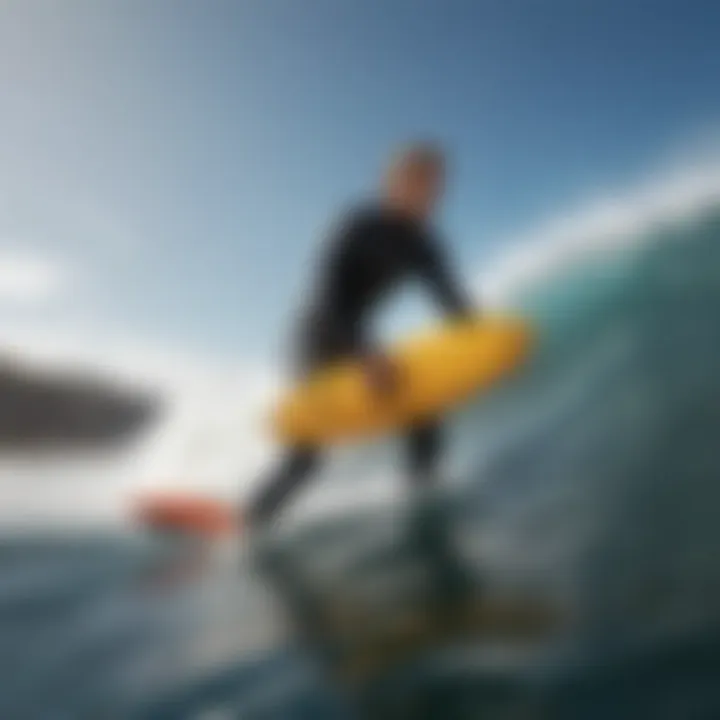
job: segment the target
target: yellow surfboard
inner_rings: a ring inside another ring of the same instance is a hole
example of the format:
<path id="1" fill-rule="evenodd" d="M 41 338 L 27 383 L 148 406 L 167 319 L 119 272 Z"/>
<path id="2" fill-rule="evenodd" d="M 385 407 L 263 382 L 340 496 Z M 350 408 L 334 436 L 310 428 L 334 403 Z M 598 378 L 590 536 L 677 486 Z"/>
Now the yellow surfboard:
<path id="1" fill-rule="evenodd" d="M 355 361 L 341 362 L 320 371 L 288 394 L 279 404 L 273 415 L 273 427 L 279 439 L 292 443 L 331 444 L 381 433 L 404 427 L 441 412 L 491 386 L 513 370 L 528 355 L 532 336 L 530 326 L 521 319 L 509 317 L 488 317 L 481 319 L 451 323 L 397 345 L 389 354 L 397 369 L 399 380 L 397 389 L 390 395 L 382 396 L 372 390 L 359 363 Z"/>

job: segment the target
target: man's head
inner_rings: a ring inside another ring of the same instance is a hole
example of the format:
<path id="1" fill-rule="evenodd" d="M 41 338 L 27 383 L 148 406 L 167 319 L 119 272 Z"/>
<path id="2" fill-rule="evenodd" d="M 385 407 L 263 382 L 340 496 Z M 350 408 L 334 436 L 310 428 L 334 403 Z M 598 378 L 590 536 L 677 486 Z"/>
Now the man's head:
<path id="1" fill-rule="evenodd" d="M 393 156 L 388 168 L 385 183 L 386 199 L 391 206 L 418 218 L 425 219 L 432 214 L 441 198 L 444 188 L 446 160 L 441 148 L 429 143 L 415 143 L 404 148 Z"/>

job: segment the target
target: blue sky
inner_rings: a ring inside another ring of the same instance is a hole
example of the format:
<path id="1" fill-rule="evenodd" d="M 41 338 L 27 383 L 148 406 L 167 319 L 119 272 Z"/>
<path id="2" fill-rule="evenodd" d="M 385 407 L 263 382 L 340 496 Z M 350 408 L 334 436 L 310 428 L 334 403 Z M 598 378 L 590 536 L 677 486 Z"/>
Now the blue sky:
<path id="1" fill-rule="evenodd" d="M 307 281 L 308 267 L 323 229 L 346 202 L 371 190 L 386 151 L 397 142 L 418 134 L 441 139 L 453 154 L 454 180 L 442 220 L 462 268 L 474 271 L 491 245 L 601 190 L 636 177 L 664 153 L 714 129 L 720 116 L 720 4 L 707 0 L 41 0 L 5 0 L 0 13 L 0 321 L 117 327 L 144 337 L 236 356 L 266 357 L 279 347 Z"/>

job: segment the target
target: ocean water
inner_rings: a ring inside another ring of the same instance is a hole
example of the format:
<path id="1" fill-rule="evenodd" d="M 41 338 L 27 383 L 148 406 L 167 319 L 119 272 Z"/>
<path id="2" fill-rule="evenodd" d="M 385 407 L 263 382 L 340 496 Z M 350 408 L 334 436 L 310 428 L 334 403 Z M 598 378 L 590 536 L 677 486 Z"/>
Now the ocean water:
<path id="1" fill-rule="evenodd" d="M 392 666 L 369 688 L 388 717 L 409 718 L 720 718 L 720 449 L 720 207 L 709 202 L 675 220 L 643 224 L 629 237 L 517 290 L 510 301 L 537 323 L 539 347 L 532 359 L 514 379 L 452 417 L 452 476 L 442 504 L 454 530 L 458 549 L 489 593 L 508 593 L 553 607 L 560 619 L 550 632 L 528 642 L 463 638 L 426 647 Z M 0 717 L 21 720 L 39 718 L 357 718 L 351 699 L 337 690 L 319 665 L 281 630 L 277 603 L 251 575 L 242 549 L 227 546 L 208 550 L 134 533 L 105 530 L 55 534 L 7 533 L 0 544 Z M 386 604 L 402 596 L 403 579 L 414 558 L 403 537 L 403 502 L 353 511 L 287 528 L 277 543 L 298 566 L 309 558 L 324 587 L 352 594 L 373 587 Z M 385 460 L 394 446 L 367 450 Z"/>

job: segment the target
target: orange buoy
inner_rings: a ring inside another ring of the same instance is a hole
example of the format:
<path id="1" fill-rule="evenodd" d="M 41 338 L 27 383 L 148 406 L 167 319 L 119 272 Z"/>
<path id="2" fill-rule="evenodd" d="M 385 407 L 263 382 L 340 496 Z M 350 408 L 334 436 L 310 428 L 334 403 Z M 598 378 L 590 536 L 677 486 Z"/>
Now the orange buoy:
<path id="1" fill-rule="evenodd" d="M 236 510 L 228 504 L 214 499 L 183 493 L 158 493 L 136 499 L 134 517 L 144 526 L 155 531 L 168 532 L 212 538 L 228 535 L 238 530 L 238 518 Z"/>

